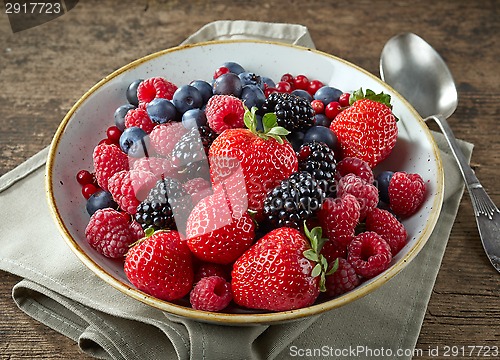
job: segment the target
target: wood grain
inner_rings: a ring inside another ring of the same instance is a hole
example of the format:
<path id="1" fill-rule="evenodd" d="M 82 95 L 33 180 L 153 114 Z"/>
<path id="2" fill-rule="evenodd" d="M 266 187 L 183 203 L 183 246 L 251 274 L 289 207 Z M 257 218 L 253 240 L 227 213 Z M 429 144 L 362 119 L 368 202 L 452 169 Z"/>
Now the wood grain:
<path id="1" fill-rule="evenodd" d="M 460 100 L 458 109 L 449 122 L 457 136 L 475 144 L 472 163 L 478 176 L 495 202 L 500 205 L 500 188 L 497 178 L 500 174 L 499 107 L 500 102 L 498 60 L 500 56 L 499 36 L 499 1 L 448 0 L 444 1 L 334 1 L 261 1 L 221 0 L 216 2 L 164 0 L 150 1 L 109 1 L 83 0 L 68 14 L 36 28 L 12 34 L 6 15 L 0 15 L 0 77 L 2 84 L 0 95 L 0 174 L 4 174 L 49 144 L 61 119 L 84 92 L 107 74 L 137 58 L 176 45 L 207 22 L 223 19 L 243 19 L 263 21 L 300 23 L 308 27 L 318 49 L 336 55 L 378 74 L 378 59 L 384 43 L 396 33 L 410 31 L 419 34 L 434 46 L 448 63 L 457 83 Z M 500 276 L 489 264 L 482 250 L 468 196 L 464 194 L 416 347 L 422 349 L 455 345 L 500 345 Z M 11 289 L 20 278 L 0 271 L 0 306 L 2 317 L 0 324 L 0 359 L 87 359 L 74 342 L 33 320 L 17 309 L 10 297 Z M 432 358 L 428 354 L 417 358 Z"/>

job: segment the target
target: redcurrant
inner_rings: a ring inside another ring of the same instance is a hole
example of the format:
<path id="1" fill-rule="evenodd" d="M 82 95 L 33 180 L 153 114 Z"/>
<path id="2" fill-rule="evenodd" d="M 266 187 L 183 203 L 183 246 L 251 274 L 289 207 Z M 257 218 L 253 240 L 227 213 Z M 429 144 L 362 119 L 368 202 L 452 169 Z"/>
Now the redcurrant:
<path id="1" fill-rule="evenodd" d="M 344 94 L 340 95 L 338 102 L 339 102 L 340 106 L 345 107 L 349 106 L 350 94 L 351 93 L 342 93 Z"/>
<path id="2" fill-rule="evenodd" d="M 89 183 L 82 187 L 82 195 L 86 198 L 84 199 L 89 199 L 89 197 L 95 193 L 98 189 L 99 188 L 94 185 L 95 184 Z"/>
<path id="3" fill-rule="evenodd" d="M 325 114 L 329 119 L 333 120 L 341 110 L 341 106 L 340 106 L 339 102 L 335 101 L 331 102 L 325 107 Z"/>
<path id="4" fill-rule="evenodd" d="M 296 89 L 307 90 L 309 86 L 309 79 L 304 75 L 297 75 L 294 79 L 294 85 Z"/>
<path id="5" fill-rule="evenodd" d="M 320 100 L 313 100 L 311 103 L 311 107 L 312 107 L 316 114 L 323 114 L 325 109 L 325 107 L 322 101 Z"/>
<path id="6" fill-rule="evenodd" d="M 83 185 L 90 184 L 94 182 L 94 176 L 87 170 L 81 170 L 77 173 L 76 178 L 78 183 L 83 186 Z"/>
<path id="7" fill-rule="evenodd" d="M 313 80 L 309 82 L 309 85 L 307 90 L 313 97 L 317 90 L 318 90 L 325 85 L 320 81 L 318 80 Z"/>
<path id="8" fill-rule="evenodd" d="M 284 81 L 281 81 L 276 84 L 276 88 L 278 92 L 286 93 L 290 93 L 293 89 L 292 85 L 288 82 Z"/>
<path id="9" fill-rule="evenodd" d="M 108 138 L 112 143 L 117 144 L 119 143 L 119 140 L 122 133 L 116 126 L 112 126 L 108 128 L 106 133 Z"/>
<path id="10" fill-rule="evenodd" d="M 217 79 L 218 77 L 222 75 L 230 72 L 229 68 L 222 66 L 215 71 L 215 72 L 213 76 L 213 79 Z"/>

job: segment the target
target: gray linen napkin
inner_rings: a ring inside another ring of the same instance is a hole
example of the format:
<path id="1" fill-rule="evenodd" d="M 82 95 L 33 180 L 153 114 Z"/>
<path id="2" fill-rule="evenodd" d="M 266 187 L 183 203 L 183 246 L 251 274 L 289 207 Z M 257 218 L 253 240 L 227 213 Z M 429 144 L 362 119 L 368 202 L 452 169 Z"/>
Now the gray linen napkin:
<path id="1" fill-rule="evenodd" d="M 311 350 L 322 355 L 314 358 L 370 358 L 369 350 L 391 349 L 392 355 L 383 358 L 408 359 L 415 346 L 428 302 L 463 191 L 458 170 L 441 134 L 434 134 L 442 155 L 445 172 L 445 199 L 438 223 L 429 241 L 411 264 L 381 289 L 353 303 L 327 313 L 291 323 L 270 326 L 228 327 L 201 323 L 174 317 L 132 299 L 111 287 L 86 268 L 64 243 L 49 213 L 45 198 L 44 177 L 46 149 L 0 179 L 0 202 L 12 205 L 0 209 L 0 269 L 25 278 L 13 288 L 13 298 L 19 308 L 34 318 L 77 342 L 83 351 L 97 358 L 114 359 L 290 359 Z M 225 37 L 233 31 L 240 39 L 247 31 L 252 38 L 256 33 L 265 38 L 290 42 L 302 38 L 300 45 L 314 47 L 306 29 L 298 25 L 273 24 L 237 21 L 208 24 L 205 28 L 209 33 L 204 38 L 201 30 L 188 40 L 198 41 L 218 38 L 216 29 L 223 29 Z M 470 158 L 472 145 L 461 141 L 465 155 Z M 26 204 L 30 204 L 29 209 L 32 216 L 26 217 Z M 407 354 L 397 354 L 400 348 Z M 15 221 L 19 226 L 8 226 Z"/>

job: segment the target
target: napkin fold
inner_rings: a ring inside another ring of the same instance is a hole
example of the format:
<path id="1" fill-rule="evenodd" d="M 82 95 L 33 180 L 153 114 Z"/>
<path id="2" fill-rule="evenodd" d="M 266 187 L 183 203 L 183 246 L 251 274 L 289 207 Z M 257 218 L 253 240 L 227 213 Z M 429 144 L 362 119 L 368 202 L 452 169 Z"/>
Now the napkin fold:
<path id="1" fill-rule="evenodd" d="M 441 152 L 445 173 L 445 199 L 440 217 L 432 235 L 418 256 L 394 278 L 378 290 L 350 304 L 323 314 L 288 323 L 269 326 L 228 327 L 203 323 L 172 316 L 135 300 L 114 289 L 87 269 L 65 244 L 51 217 L 45 197 L 44 180 L 46 149 L 0 178 L 0 203 L 10 205 L 0 207 L 0 269 L 24 278 L 13 288 L 12 295 L 18 307 L 32 317 L 77 342 L 83 352 L 100 359 L 289 359 L 314 350 L 317 358 L 370 358 L 369 350 L 392 349 L 392 355 L 383 358 L 409 359 L 416 344 L 427 305 L 464 189 L 456 164 L 442 135 L 432 133 Z M 300 25 L 237 21 L 219 21 L 207 25 L 188 38 L 184 43 L 229 38 L 256 38 L 286 42 L 311 47 L 315 47 L 306 28 Z M 470 160 L 472 144 L 459 142 L 466 156 Z"/>

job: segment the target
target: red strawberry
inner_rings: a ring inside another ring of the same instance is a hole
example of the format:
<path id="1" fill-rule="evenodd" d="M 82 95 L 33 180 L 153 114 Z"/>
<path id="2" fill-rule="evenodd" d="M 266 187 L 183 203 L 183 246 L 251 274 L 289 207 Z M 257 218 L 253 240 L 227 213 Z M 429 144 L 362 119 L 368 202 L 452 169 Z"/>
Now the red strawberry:
<path id="1" fill-rule="evenodd" d="M 406 243 L 407 237 L 407 232 L 402 223 L 393 215 L 389 211 L 377 208 L 376 208 L 369 212 L 366 218 L 366 230 L 375 232 L 381 236 L 389 245 L 393 256 L 397 254 Z"/>
<path id="2" fill-rule="evenodd" d="M 255 113 L 245 112 L 245 123 L 249 129 L 228 129 L 216 138 L 209 151 L 210 170 L 213 184 L 220 182 L 242 172 L 245 182 L 249 209 L 257 213 L 256 219 L 261 219 L 263 206 L 267 192 L 278 185 L 280 181 L 286 178 L 298 169 L 297 157 L 290 143 L 282 140 L 281 136 L 286 135 L 289 131 L 276 126 L 276 118 L 272 119 L 265 126 L 267 133 L 257 132 Z"/>
<path id="3" fill-rule="evenodd" d="M 355 101 L 350 107 L 344 110 L 335 117 L 330 126 L 337 136 L 344 157 L 356 157 L 366 161 L 371 168 L 375 166 L 389 155 L 395 145 L 398 133 L 396 119 L 392 112 L 391 108 L 385 104 L 366 98 Z"/>
<path id="4" fill-rule="evenodd" d="M 388 189 L 390 206 L 391 210 L 398 216 L 405 217 L 412 215 L 423 202 L 425 193 L 425 184 L 422 178 L 419 174 L 410 174 L 403 172 L 395 172 L 390 181 Z"/>
<path id="5" fill-rule="evenodd" d="M 157 298 L 169 301 L 177 300 L 188 294 L 192 287 L 193 283 L 193 269 L 192 256 L 187 246 L 186 242 L 181 239 L 177 231 L 159 231 L 146 238 L 128 251 L 125 261 L 124 268 L 125 273 L 130 282 L 140 290 L 145 292 Z"/>
<path id="6" fill-rule="evenodd" d="M 239 213 L 233 213 L 230 201 L 223 187 L 220 186 L 215 188 L 213 194 L 204 198 L 200 201 L 196 205 L 189 216 L 186 227 L 187 243 L 193 254 L 198 258 L 205 261 L 221 264 L 228 264 L 234 262 L 241 254 L 250 247 L 255 237 L 254 224 L 253 220 L 247 212 Z"/>
<path id="7" fill-rule="evenodd" d="M 285 311 L 305 307 L 311 305 L 319 295 L 321 286 L 324 286 L 326 260 L 317 253 L 321 247 L 318 240 L 310 242 L 301 232 L 292 228 L 282 227 L 273 230 L 260 239 L 234 263 L 232 273 L 232 288 L 234 301 L 239 305 L 249 308 L 276 311 Z M 319 233 L 321 239 L 321 228 L 317 227 L 310 233 Z"/>
<path id="8" fill-rule="evenodd" d="M 109 258 L 122 258 L 127 252 L 130 244 L 137 240 L 137 233 L 133 227 L 129 224 L 129 220 L 127 216 L 111 208 L 99 209 L 92 215 L 86 228 L 85 233 L 87 240 L 92 247 L 100 253 Z"/>
<path id="9" fill-rule="evenodd" d="M 329 262 L 333 261 L 344 252 L 348 245 L 355 235 L 355 229 L 358 224 L 360 216 L 360 205 L 353 195 L 348 194 L 341 198 L 326 198 L 321 209 L 318 213 L 318 217 L 320 224 L 323 229 L 324 233 L 328 240 L 324 245 L 321 253 L 326 257 Z"/>
<path id="10" fill-rule="evenodd" d="M 108 182 L 112 175 L 120 171 L 129 169 L 129 163 L 128 156 L 118 147 L 115 145 L 101 144 L 96 146 L 93 152 L 93 162 L 95 177 L 98 184 L 103 190 L 108 190 Z"/>
<path id="11" fill-rule="evenodd" d="M 135 214 L 139 203 L 146 198 L 148 192 L 154 185 L 157 179 L 151 172 L 147 172 L 135 170 L 123 170 L 113 175 L 109 180 L 109 190 L 112 195 L 114 200 L 120 207 L 123 210 L 130 214 Z"/>

